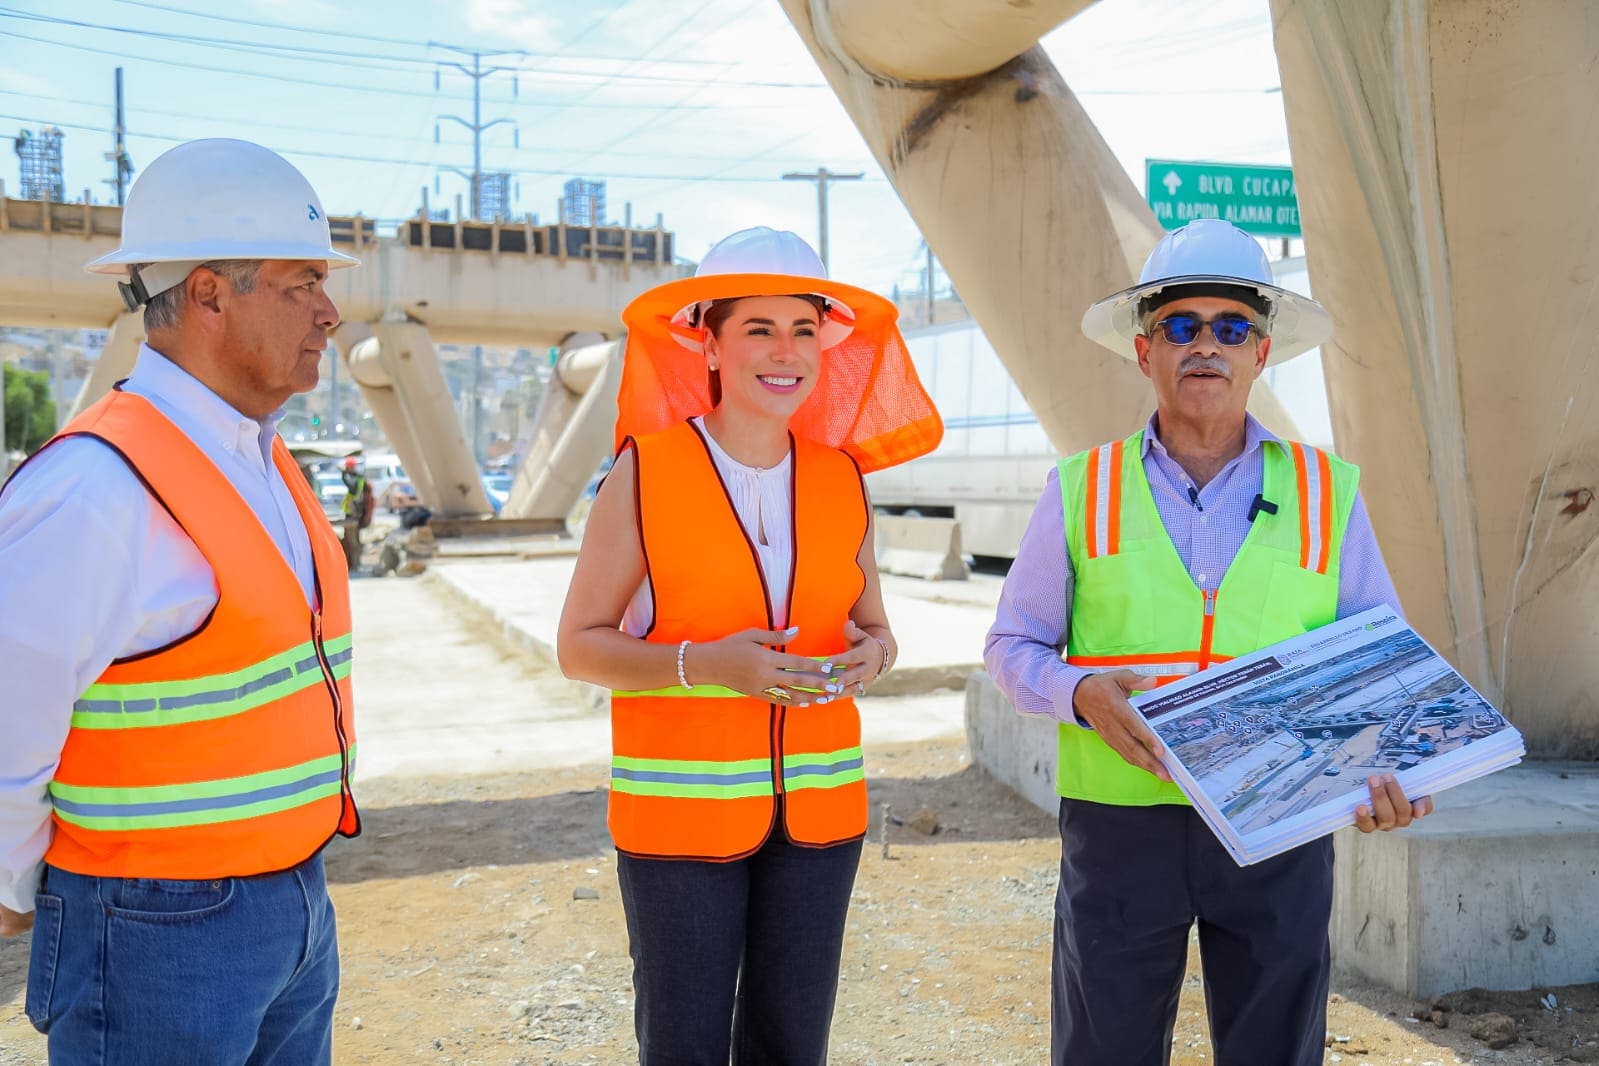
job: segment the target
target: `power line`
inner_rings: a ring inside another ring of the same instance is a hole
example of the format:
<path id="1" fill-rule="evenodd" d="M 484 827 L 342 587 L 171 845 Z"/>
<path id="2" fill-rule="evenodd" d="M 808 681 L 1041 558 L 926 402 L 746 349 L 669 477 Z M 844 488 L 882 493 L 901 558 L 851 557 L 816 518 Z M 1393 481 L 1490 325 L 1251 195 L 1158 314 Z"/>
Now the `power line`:
<path id="1" fill-rule="evenodd" d="M 623 180 L 724 183 L 770 183 L 781 179 L 765 176 L 729 176 L 717 174 L 669 174 L 602 171 L 593 173 L 595 177 Z M 434 162 L 414 159 L 402 159 L 278 146 L 273 146 L 275 150 L 284 155 L 411 167 L 433 167 Z M 571 175 L 570 168 L 561 170 L 523 167 L 508 169 L 511 174 L 544 177 L 566 177 Z M 112 128 L 79 123 L 57 122 L 56 126 L 108 134 Z M 137 136 L 147 139 L 173 143 L 182 143 L 192 138 L 156 133 L 144 133 Z M 0 114 L 0 120 L 22 122 L 35 121 L 28 117 L 10 114 Z M 880 181 L 885 179 L 867 178 L 868 181 Z"/>
<path id="2" fill-rule="evenodd" d="M 139 56 L 130 58 L 126 53 L 79 44 L 32 36 L 12 31 L 0 30 L 0 36 L 112 57 L 124 62 L 141 61 L 166 66 L 269 80 L 281 84 L 284 80 L 283 74 L 212 66 L 176 60 Z M 502 106 L 520 106 L 543 109 L 590 109 L 655 111 L 681 109 L 672 104 L 626 103 L 607 104 L 590 101 L 586 95 L 567 100 L 536 102 L 502 100 L 486 101 Z M 471 97 L 451 96 L 401 88 L 321 81 L 297 77 L 293 80 L 295 85 L 384 95 L 470 102 Z M 789 106 L 782 103 L 746 103 L 690 106 L 690 110 L 766 110 Z"/>
<path id="3" fill-rule="evenodd" d="M 237 25 L 299 33 L 314 32 L 308 28 L 291 24 L 220 15 L 141 0 L 112 0 L 126 5 Z M 339 37 L 347 39 L 422 48 L 438 47 L 470 51 L 472 46 L 457 43 L 397 38 L 362 33 L 339 29 Z M 552 52 L 518 50 L 520 54 L 535 57 L 557 58 L 563 56 L 576 59 L 613 60 L 628 58 L 623 56 L 568 54 L 567 45 Z M 714 65 L 732 65 L 732 61 L 695 59 L 691 60 L 661 59 L 654 61 L 663 64 L 677 64 L 697 66 Z M 574 43 L 599 25 L 607 21 L 621 9 L 619 8 L 602 16 L 574 37 L 570 43 Z"/>
<path id="4" fill-rule="evenodd" d="M 402 73 L 408 69 L 394 64 L 432 65 L 438 61 L 436 57 L 398 55 L 391 53 L 377 53 L 194 35 L 99 23 L 22 11 L 0 6 L 0 16 L 45 24 L 131 35 L 170 43 L 206 47 L 302 62 L 323 62 L 329 58 L 337 58 L 353 66 Z M 534 76 L 599 80 L 603 84 L 618 80 L 665 84 L 702 85 L 705 79 L 634 73 L 600 72 L 527 68 L 519 65 L 513 69 Z M 722 84 L 752 88 L 823 89 L 827 85 L 819 82 L 728 81 Z M 494 54 L 527 56 L 526 52 L 511 50 Z M 433 44 L 428 46 L 455 50 L 455 46 Z M 357 62 L 376 59 L 377 63 Z"/>
<path id="5" fill-rule="evenodd" d="M 641 61 L 657 48 L 661 47 L 675 36 L 678 32 L 698 19 L 701 14 L 713 4 L 716 0 L 704 0 L 703 4 L 696 8 L 664 34 L 659 35 L 655 43 L 645 50 L 635 62 Z M 654 123 L 646 122 L 639 124 L 607 142 L 577 161 L 578 166 L 597 156 L 601 155 L 616 145 L 632 138 L 640 133 L 645 127 Z M 706 87 L 702 81 L 696 89 L 684 95 L 676 104 L 675 110 L 687 110 L 686 102 Z M 700 40 L 709 35 L 702 34 Z"/>
<path id="6" fill-rule="evenodd" d="M 280 123 L 252 117 L 194 113 L 140 107 L 139 115 L 207 122 L 230 127 L 246 127 L 307 133 L 305 123 Z M 733 156 L 708 154 L 704 152 L 680 153 L 607 149 L 606 155 L 630 158 L 698 160 L 702 162 L 738 164 L 765 157 L 774 151 L 815 132 L 814 128 L 753 155 Z M 437 144 L 430 136 L 399 136 L 383 131 L 346 129 L 319 125 L 314 132 L 320 135 L 376 140 L 393 145 L 413 145 L 431 148 Z M 543 143 L 535 147 L 500 148 L 513 156 L 536 156 L 566 153 L 590 153 L 590 146 Z M 12 95 L 39 101 L 52 107 L 63 105 L 88 107 L 100 110 L 106 107 L 105 101 L 68 98 L 45 98 L 23 90 L 0 89 L 0 95 Z M 793 162 L 810 162 L 814 155 L 796 156 Z M 83 129 L 94 128 L 66 123 L 56 123 Z"/>

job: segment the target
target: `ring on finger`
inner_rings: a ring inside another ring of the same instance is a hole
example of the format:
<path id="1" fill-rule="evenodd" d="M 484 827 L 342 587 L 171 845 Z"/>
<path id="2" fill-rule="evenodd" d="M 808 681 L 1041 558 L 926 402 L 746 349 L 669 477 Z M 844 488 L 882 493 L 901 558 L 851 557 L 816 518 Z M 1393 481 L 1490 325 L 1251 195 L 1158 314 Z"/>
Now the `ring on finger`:
<path id="1" fill-rule="evenodd" d="M 768 696 L 772 701 L 786 703 L 792 698 L 786 690 L 779 686 L 773 685 L 762 690 L 763 695 Z"/>
<path id="2" fill-rule="evenodd" d="M 857 695 L 864 696 L 866 691 L 866 687 L 864 681 L 858 681 L 856 684 Z"/>

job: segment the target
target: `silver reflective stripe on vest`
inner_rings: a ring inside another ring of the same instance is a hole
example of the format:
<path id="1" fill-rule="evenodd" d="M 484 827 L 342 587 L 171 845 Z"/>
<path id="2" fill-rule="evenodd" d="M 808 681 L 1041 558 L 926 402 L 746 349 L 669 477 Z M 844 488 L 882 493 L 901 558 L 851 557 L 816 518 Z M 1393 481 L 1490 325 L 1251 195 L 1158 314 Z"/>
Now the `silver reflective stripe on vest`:
<path id="1" fill-rule="evenodd" d="M 1181 663 L 1137 663 L 1102 665 L 1086 665 L 1068 660 L 1068 663 L 1088 673 L 1106 673 L 1124 670 L 1130 670 L 1137 674 L 1168 677 L 1185 676 L 1198 672 L 1200 667 L 1197 661 Z"/>

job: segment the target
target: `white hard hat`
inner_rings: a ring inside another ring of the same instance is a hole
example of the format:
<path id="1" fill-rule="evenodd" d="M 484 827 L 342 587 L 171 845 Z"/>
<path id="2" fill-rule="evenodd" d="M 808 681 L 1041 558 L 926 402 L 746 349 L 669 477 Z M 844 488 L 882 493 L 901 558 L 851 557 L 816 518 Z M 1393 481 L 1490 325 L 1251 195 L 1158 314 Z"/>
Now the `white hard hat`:
<path id="1" fill-rule="evenodd" d="M 825 351 L 843 342 L 852 332 L 856 313 L 834 293 L 823 291 L 829 285 L 815 286 L 815 282 L 827 282 L 827 272 L 818 255 L 805 240 L 793 232 L 775 230 L 768 227 L 754 227 L 731 234 L 712 247 L 698 266 L 694 275 L 695 279 L 736 275 L 751 276 L 753 285 L 748 295 L 806 294 L 818 296 L 827 302 L 828 312 L 823 318 L 818 334 L 821 348 Z M 704 313 L 714 301 L 702 300 L 686 305 L 672 317 L 672 324 L 693 331 L 702 326 Z M 673 332 L 679 342 L 695 351 L 703 348 L 693 333 Z M 773 276 L 785 276 L 794 279 L 793 287 L 780 292 L 773 291 Z"/>
<path id="2" fill-rule="evenodd" d="M 325 260 L 331 269 L 358 265 L 360 260 L 333 249 L 326 215 L 312 186 L 292 164 L 268 148 L 243 140 L 216 138 L 190 141 L 168 150 L 148 165 L 131 187 L 122 218 L 121 248 L 86 265 L 91 273 L 128 276 L 133 264 L 149 264 L 122 289 L 131 309 L 183 281 L 195 267 L 212 260 Z"/>
<path id="3" fill-rule="evenodd" d="M 1269 306 L 1267 331 L 1273 341 L 1267 364 L 1277 364 L 1317 346 L 1332 336 L 1331 318 L 1319 302 L 1276 285 L 1264 250 L 1251 236 L 1225 220 L 1198 219 L 1163 236 L 1145 263 L 1138 284 L 1100 300 L 1088 309 L 1080 327 L 1088 338 L 1132 360 L 1137 358 L 1132 339 L 1141 333 L 1139 308 L 1144 298 L 1174 288 L 1225 286 L 1252 290 Z"/>

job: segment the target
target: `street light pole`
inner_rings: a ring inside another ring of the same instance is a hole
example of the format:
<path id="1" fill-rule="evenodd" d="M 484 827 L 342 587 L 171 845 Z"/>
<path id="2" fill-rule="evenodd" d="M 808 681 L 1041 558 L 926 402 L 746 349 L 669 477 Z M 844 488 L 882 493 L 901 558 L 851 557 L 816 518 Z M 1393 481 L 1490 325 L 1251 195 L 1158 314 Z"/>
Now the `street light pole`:
<path id="1" fill-rule="evenodd" d="M 819 168 L 814 172 L 792 172 L 782 175 L 783 180 L 794 180 L 813 181 L 817 184 L 819 233 L 818 252 L 824 269 L 830 269 L 829 249 L 828 202 L 827 191 L 829 181 L 859 180 L 864 177 L 864 173 L 843 174 L 831 172 L 824 166 Z"/>

